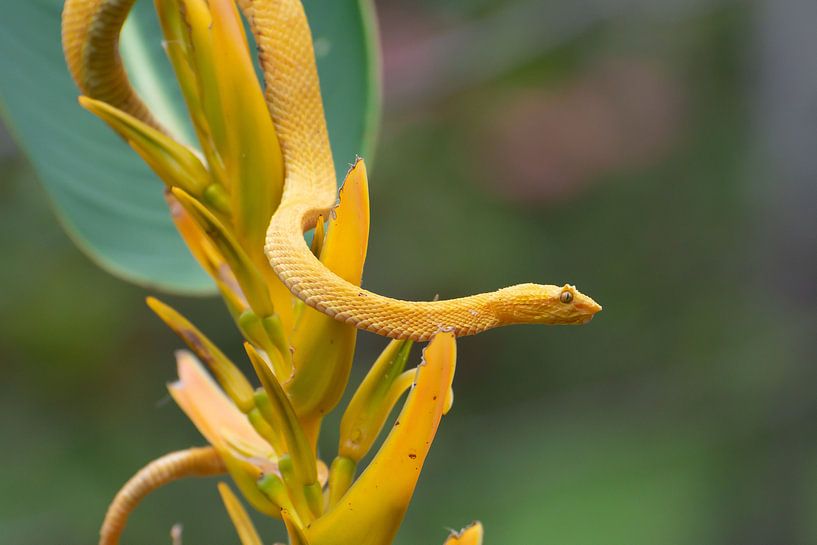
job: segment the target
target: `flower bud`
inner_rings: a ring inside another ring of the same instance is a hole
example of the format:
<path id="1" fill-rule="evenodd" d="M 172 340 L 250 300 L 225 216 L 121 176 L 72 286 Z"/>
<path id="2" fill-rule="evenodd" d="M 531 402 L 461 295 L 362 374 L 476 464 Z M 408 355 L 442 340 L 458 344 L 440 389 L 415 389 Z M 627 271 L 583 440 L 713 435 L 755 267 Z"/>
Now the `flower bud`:
<path id="1" fill-rule="evenodd" d="M 279 430 L 285 441 L 287 453 L 291 457 L 297 478 L 302 485 L 310 485 L 317 482 L 317 464 L 315 455 L 305 436 L 293 409 L 290 403 L 273 372 L 269 363 L 260 356 L 250 344 L 245 343 L 245 348 L 253 366 L 263 386 L 264 396 L 255 395 L 256 406 L 274 430 Z"/>
<path id="2" fill-rule="evenodd" d="M 400 396 L 406 391 L 413 381 L 415 373 L 402 374 L 413 342 L 405 340 L 392 340 L 373 365 L 349 403 L 341 421 L 340 431 L 339 456 L 345 457 L 357 462 L 367 454 Z"/>

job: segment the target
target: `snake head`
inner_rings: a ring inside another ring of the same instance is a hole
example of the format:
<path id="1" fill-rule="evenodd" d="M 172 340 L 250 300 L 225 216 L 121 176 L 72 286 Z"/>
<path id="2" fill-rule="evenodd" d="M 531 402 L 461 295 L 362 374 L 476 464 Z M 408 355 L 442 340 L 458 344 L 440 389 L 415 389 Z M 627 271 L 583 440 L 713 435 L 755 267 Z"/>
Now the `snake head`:
<path id="1" fill-rule="evenodd" d="M 503 323 L 569 325 L 587 324 L 602 307 L 591 298 L 581 293 L 573 286 L 567 284 L 563 286 L 532 284 L 520 284 L 499 290 L 493 294 L 492 306 L 497 317 Z"/>

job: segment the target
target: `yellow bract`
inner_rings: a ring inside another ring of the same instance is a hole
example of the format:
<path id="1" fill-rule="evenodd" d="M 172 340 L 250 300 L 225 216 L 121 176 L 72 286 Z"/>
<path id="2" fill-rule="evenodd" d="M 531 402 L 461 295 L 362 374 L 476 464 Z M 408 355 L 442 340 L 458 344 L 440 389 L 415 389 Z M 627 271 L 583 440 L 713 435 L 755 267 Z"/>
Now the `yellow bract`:
<path id="1" fill-rule="evenodd" d="M 386 420 L 400 397 L 411 386 L 417 370 L 402 372 L 413 342 L 406 340 L 392 340 L 374 364 L 364 380 L 355 393 L 342 418 L 338 454 L 330 469 L 329 492 L 329 507 L 337 504 L 353 482 L 358 463 L 368 452 L 381 431 Z"/>
<path id="2" fill-rule="evenodd" d="M 169 188 L 178 187 L 195 196 L 217 213 L 229 214 L 229 207 L 224 192 L 220 187 L 212 184 L 208 173 L 199 159 L 190 149 L 150 126 L 130 115 L 106 103 L 82 96 L 78 99 L 82 106 L 99 117 L 128 142 L 131 146 Z"/>
<path id="3" fill-rule="evenodd" d="M 179 313 L 167 305 L 152 297 L 147 297 L 147 304 L 174 332 L 182 338 L 191 350 L 195 352 L 197 356 L 206 362 L 225 392 L 239 409 L 245 413 L 251 412 L 255 405 L 253 399 L 253 388 L 242 373 L 224 353 L 191 323 Z"/>
<path id="4" fill-rule="evenodd" d="M 317 482 L 315 454 L 307 441 L 296 415 L 288 398 L 277 380 L 270 364 L 254 350 L 249 343 L 245 343 L 245 348 L 252 364 L 262 382 L 264 396 L 256 396 L 256 404 L 268 423 L 284 437 L 287 451 L 280 453 L 289 455 L 292 459 L 296 475 L 302 485 L 311 485 Z"/>
<path id="5" fill-rule="evenodd" d="M 332 410 L 339 401 L 346 387 L 354 353 L 357 330 L 354 326 L 337 321 L 314 309 L 303 307 L 299 316 L 291 338 L 295 372 L 286 388 L 297 413 L 304 419 L 319 419 Z M 320 247 L 320 260 L 327 268 L 353 284 L 360 285 L 367 251 L 369 230 L 369 200 L 367 175 L 364 162 L 359 159 L 348 173 L 340 194 L 340 202 L 329 222 L 325 238 Z"/>
<path id="6" fill-rule="evenodd" d="M 263 239 L 270 217 L 280 201 L 283 185 L 284 168 L 279 142 L 254 70 L 241 20 L 232 0 L 155 0 L 165 39 L 165 44 L 193 122 L 212 183 L 205 193 L 205 197 L 211 198 L 211 192 L 229 207 L 230 218 L 221 218 L 265 282 L 279 319 L 286 332 L 292 328 L 291 294 L 272 272 L 263 255 Z"/>
<path id="7" fill-rule="evenodd" d="M 307 528 L 306 535 L 311 545 L 389 545 L 396 534 L 412 496 L 417 480 L 441 419 L 447 393 L 454 375 L 456 352 L 455 337 L 449 333 L 440 333 L 434 337 L 424 351 L 424 361 L 418 368 L 416 382 L 392 430 L 368 467 L 334 508 Z"/>

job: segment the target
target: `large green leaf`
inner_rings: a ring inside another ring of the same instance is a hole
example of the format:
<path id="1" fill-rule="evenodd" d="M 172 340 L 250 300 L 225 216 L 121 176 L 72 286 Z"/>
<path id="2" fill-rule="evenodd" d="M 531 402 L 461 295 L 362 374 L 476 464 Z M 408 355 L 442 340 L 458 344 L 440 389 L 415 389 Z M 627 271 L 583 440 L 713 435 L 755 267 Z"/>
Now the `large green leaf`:
<path id="1" fill-rule="evenodd" d="M 36 169 L 66 230 L 83 250 L 102 267 L 130 281 L 175 292 L 202 293 L 212 292 L 211 282 L 199 268 L 174 230 L 163 201 L 161 184 L 133 152 L 102 123 L 80 108 L 76 100 L 78 93 L 65 67 L 60 44 L 61 0 L 3 0 L 0 21 L 0 113 Z M 305 0 L 305 4 L 315 40 L 327 120 L 338 173 L 343 174 L 356 155 L 369 156 L 379 113 L 378 64 L 371 0 Z M 189 141 L 193 141 L 184 106 L 162 48 L 158 25 L 150 0 L 139 1 L 122 34 L 122 51 L 132 82 L 161 120 Z"/>

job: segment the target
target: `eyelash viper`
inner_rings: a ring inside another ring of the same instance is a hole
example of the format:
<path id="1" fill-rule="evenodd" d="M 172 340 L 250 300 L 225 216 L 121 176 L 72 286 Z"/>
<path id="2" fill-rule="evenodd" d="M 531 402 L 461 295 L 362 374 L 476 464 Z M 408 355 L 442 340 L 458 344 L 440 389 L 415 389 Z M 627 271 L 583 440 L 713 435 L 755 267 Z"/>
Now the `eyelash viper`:
<path id="1" fill-rule="evenodd" d="M 441 330 L 453 331 L 458 336 L 474 334 L 495 327 L 519 323 L 584 324 L 602 307 L 572 286 L 524 284 L 463 298 L 428 302 L 403 301 L 382 296 L 362 289 L 337 277 L 314 257 L 302 238 L 304 231 L 313 227 L 319 215 L 325 217 L 336 201 L 336 179 L 322 103 L 310 31 L 302 5 L 299 0 L 239 0 L 239 5 L 250 24 L 257 45 L 265 83 L 265 96 L 282 149 L 286 173 L 283 197 L 270 222 L 266 237 L 265 252 L 274 271 L 295 295 L 307 304 L 336 319 L 385 336 L 425 341 Z M 161 124 L 155 120 L 129 84 L 117 50 L 119 32 L 135 0 L 66 0 L 63 16 L 63 47 L 69 68 L 82 93 L 108 103 L 161 130 Z"/>

